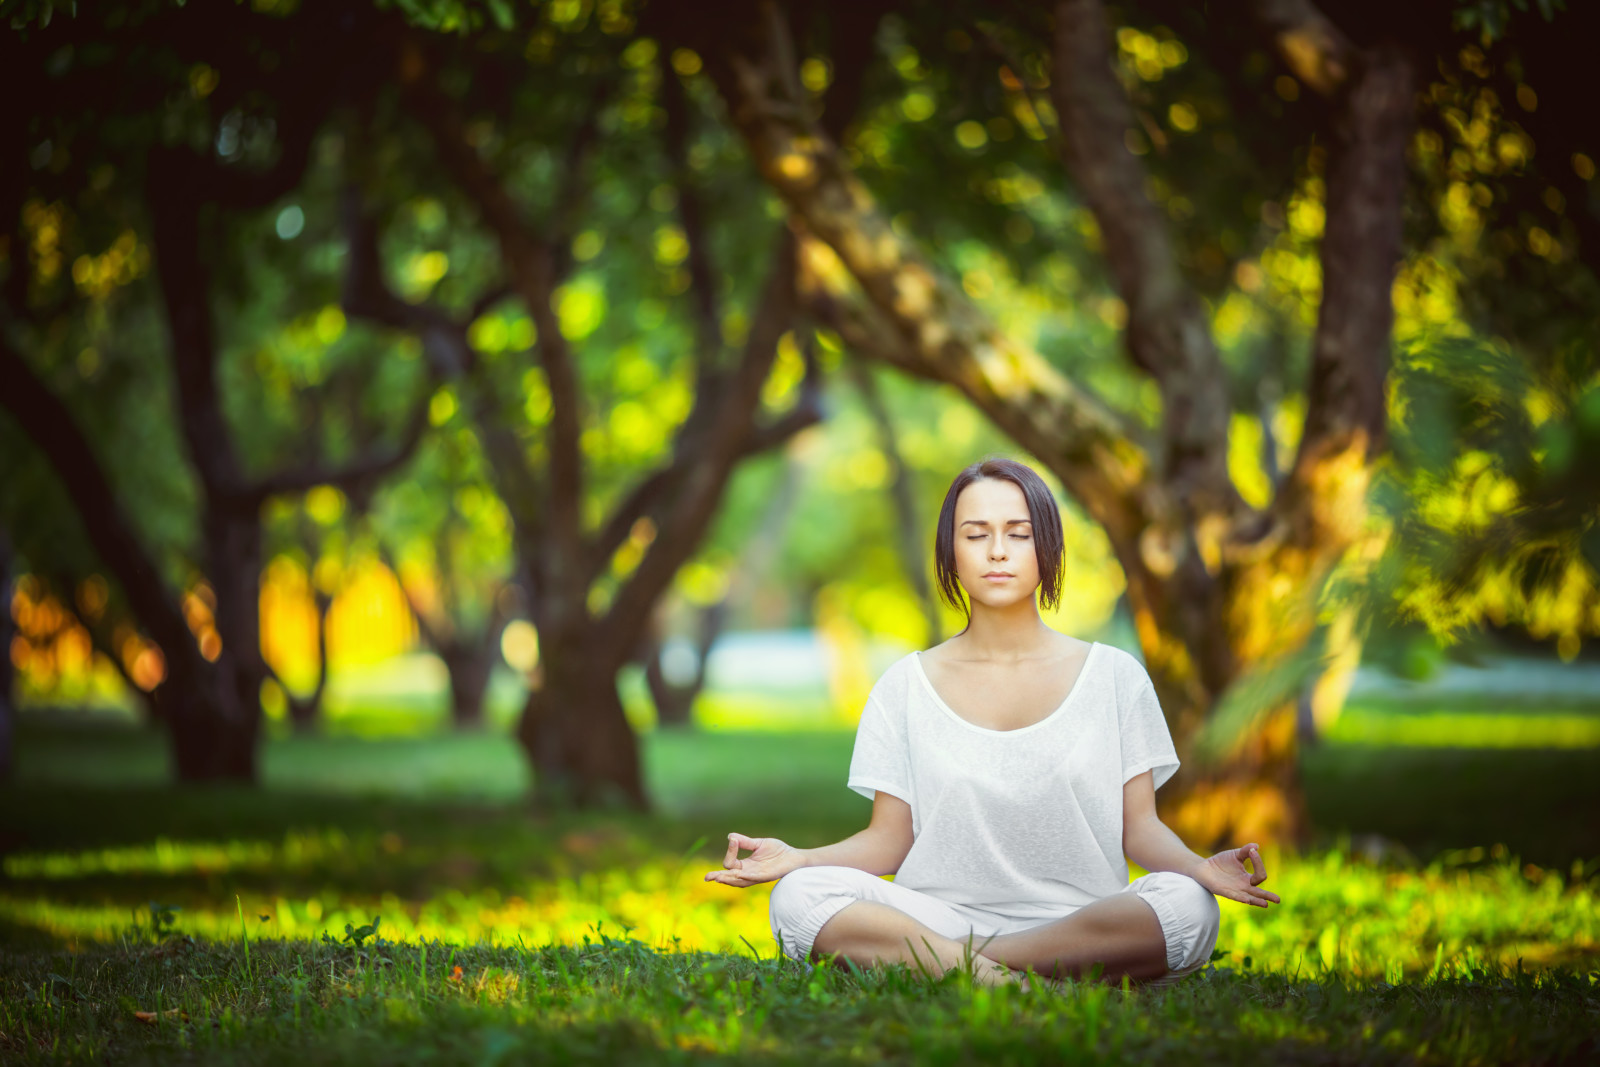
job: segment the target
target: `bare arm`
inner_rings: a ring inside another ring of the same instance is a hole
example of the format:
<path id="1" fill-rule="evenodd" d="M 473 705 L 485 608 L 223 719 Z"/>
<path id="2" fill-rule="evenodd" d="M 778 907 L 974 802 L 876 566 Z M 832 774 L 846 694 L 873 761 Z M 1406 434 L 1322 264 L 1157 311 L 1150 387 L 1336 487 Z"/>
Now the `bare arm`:
<path id="1" fill-rule="evenodd" d="M 905 800 L 880 791 L 875 794 L 872 815 L 868 827 L 841 841 L 814 849 L 797 849 L 776 838 L 753 838 L 731 832 L 723 869 L 708 872 L 704 879 L 740 888 L 776 880 L 801 867 L 816 866 L 839 866 L 856 868 L 875 875 L 895 873 L 909 852 L 913 841 L 911 811 Z M 749 856 L 739 858 L 740 849 L 752 850 Z"/>
<path id="2" fill-rule="evenodd" d="M 1209 858 L 1202 858 L 1187 847 L 1176 834 L 1161 821 L 1156 811 L 1152 771 L 1145 771 L 1124 783 L 1123 812 L 1123 847 L 1125 856 L 1150 872 L 1167 871 L 1188 875 L 1216 895 L 1262 907 L 1281 902 L 1276 894 L 1257 888 L 1268 876 L 1256 843 L 1221 852 Z M 1253 872 L 1245 866 L 1247 860 L 1254 864 Z"/>

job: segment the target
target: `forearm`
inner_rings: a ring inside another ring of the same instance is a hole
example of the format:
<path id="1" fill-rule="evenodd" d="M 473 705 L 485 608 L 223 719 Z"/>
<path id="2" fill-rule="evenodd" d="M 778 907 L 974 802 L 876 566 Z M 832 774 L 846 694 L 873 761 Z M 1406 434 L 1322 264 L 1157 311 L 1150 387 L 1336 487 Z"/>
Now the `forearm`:
<path id="1" fill-rule="evenodd" d="M 798 849 L 798 867 L 835 866 L 855 868 L 876 875 L 894 874 L 909 851 L 910 841 L 901 841 L 897 835 L 882 828 L 870 826 L 848 838 L 831 844 L 811 849 Z"/>
<path id="2" fill-rule="evenodd" d="M 1167 871 L 1191 875 L 1205 859 L 1188 848 L 1176 834 L 1154 815 L 1129 824 L 1125 829 L 1123 845 L 1127 858 L 1150 872 Z"/>

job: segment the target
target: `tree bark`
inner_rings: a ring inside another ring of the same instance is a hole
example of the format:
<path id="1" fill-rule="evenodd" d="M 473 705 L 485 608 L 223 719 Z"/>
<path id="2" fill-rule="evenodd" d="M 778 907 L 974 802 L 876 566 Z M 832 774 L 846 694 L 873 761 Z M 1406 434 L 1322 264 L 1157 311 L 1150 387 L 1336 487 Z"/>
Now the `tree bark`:
<path id="1" fill-rule="evenodd" d="M 583 807 L 624 806 L 642 810 L 650 807 L 641 772 L 636 738 L 626 718 L 615 681 L 619 663 L 581 638 L 574 641 L 540 628 L 542 684 L 530 691 L 516 733 L 533 766 L 535 801 L 545 807 Z"/>

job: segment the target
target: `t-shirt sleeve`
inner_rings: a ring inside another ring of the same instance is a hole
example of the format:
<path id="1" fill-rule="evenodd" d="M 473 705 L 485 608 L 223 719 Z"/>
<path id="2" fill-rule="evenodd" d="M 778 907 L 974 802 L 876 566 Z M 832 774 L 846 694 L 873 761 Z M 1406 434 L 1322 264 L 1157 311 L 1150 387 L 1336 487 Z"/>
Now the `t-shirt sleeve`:
<path id="1" fill-rule="evenodd" d="M 871 800 L 877 792 L 882 791 L 911 803 L 909 755 L 903 724 L 884 707 L 875 692 L 867 700 L 858 728 L 848 776 L 848 787 Z"/>
<path id="2" fill-rule="evenodd" d="M 1124 783 L 1147 770 L 1153 771 L 1153 786 L 1158 789 L 1177 771 L 1179 762 L 1168 728 L 1152 683 L 1143 667 L 1133 660 L 1133 669 L 1129 671 L 1129 684 L 1121 689 L 1118 709 L 1122 760 L 1122 779 Z"/>

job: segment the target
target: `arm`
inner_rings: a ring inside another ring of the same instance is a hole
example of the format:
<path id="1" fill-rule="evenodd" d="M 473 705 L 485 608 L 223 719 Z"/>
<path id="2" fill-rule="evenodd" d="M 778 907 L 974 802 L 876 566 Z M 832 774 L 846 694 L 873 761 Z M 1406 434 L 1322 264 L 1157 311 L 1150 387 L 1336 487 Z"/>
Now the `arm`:
<path id="1" fill-rule="evenodd" d="M 741 888 L 776 880 L 801 867 L 816 866 L 840 866 L 856 868 L 875 875 L 895 873 L 909 852 L 913 841 L 911 808 L 904 800 L 880 791 L 875 794 L 872 816 L 868 827 L 844 840 L 814 849 L 797 849 L 776 838 L 752 838 L 731 832 L 723 869 L 708 872 L 703 879 Z M 741 849 L 753 850 L 751 854 L 741 859 L 738 854 Z"/>
<path id="2" fill-rule="evenodd" d="M 1262 907 L 1281 902 L 1276 894 L 1256 888 L 1268 878 L 1258 847 L 1254 842 L 1204 859 L 1192 851 L 1160 819 L 1156 811 L 1152 772 L 1145 771 L 1124 783 L 1123 812 L 1123 851 L 1129 859 L 1151 872 L 1170 871 L 1191 877 L 1215 895 Z M 1246 859 L 1254 863 L 1253 874 L 1245 865 Z"/>

